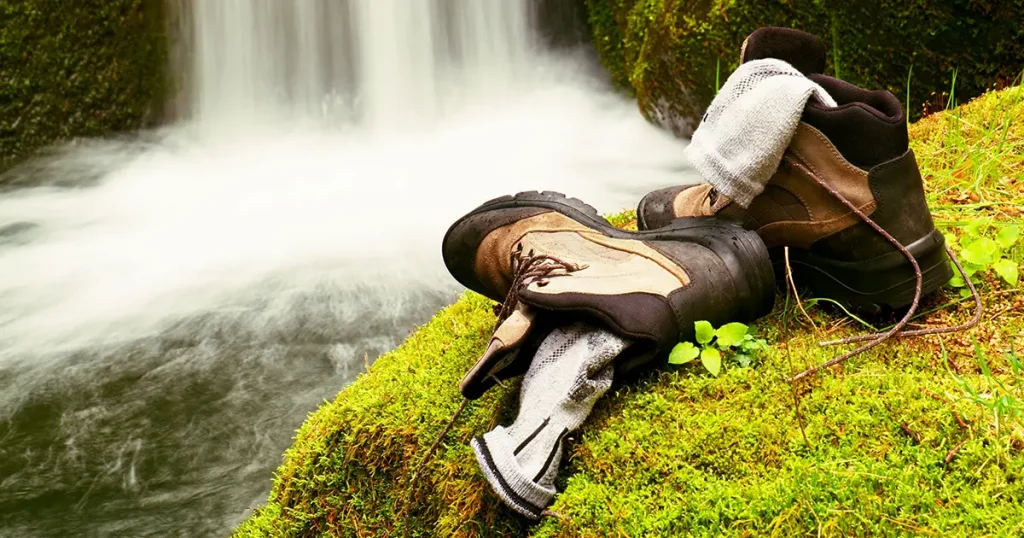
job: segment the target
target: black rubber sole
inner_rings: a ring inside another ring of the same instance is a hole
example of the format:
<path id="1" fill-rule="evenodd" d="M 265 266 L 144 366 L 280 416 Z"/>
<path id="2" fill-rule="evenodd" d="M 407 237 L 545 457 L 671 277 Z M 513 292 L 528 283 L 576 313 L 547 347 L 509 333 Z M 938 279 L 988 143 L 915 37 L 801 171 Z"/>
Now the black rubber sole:
<path id="1" fill-rule="evenodd" d="M 714 252 L 726 265 L 738 292 L 743 318 L 753 320 L 770 313 L 775 300 L 774 273 L 767 249 L 757 233 L 742 228 L 738 223 L 716 218 L 697 218 L 677 219 L 666 227 L 636 232 L 622 230 L 611 225 L 595 208 L 576 198 L 570 198 L 560 193 L 548 191 L 541 192 L 531 191 L 497 198 L 486 202 L 457 221 L 445 235 L 444 244 L 448 244 L 454 231 L 464 219 L 489 212 L 522 208 L 540 208 L 555 211 L 608 237 L 647 241 L 682 241 L 700 245 Z M 462 284 L 477 291 L 485 288 L 475 278 L 466 276 Z"/>
<path id="2" fill-rule="evenodd" d="M 911 305 L 915 291 L 916 281 L 912 267 L 904 255 L 896 251 L 868 260 L 848 262 L 818 256 L 809 251 L 790 248 L 790 263 L 797 286 L 806 286 L 812 295 L 832 299 L 862 314 L 873 315 L 896 311 Z M 932 232 L 906 247 L 917 261 L 922 272 L 922 297 L 935 291 L 947 283 L 954 274 L 944 247 L 945 238 L 937 229 Z M 777 278 L 781 280 L 785 274 L 784 252 L 781 247 L 771 249 L 771 255 Z"/>

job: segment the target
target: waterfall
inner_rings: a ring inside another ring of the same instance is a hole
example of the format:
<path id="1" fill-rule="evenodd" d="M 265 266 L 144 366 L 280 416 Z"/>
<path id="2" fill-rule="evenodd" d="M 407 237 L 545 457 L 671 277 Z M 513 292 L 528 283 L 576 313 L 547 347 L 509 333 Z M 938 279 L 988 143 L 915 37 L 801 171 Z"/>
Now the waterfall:
<path id="1" fill-rule="evenodd" d="M 205 1 L 193 0 L 190 6 L 190 70 L 193 115 L 206 121 L 220 122 L 275 113 L 311 117 L 332 114 L 358 118 L 361 124 L 384 128 L 404 127 L 437 119 L 453 107 L 478 95 L 513 90 L 529 73 L 531 56 L 536 50 L 530 24 L 531 2 L 520 0 L 231 0 Z"/>
<path id="2" fill-rule="evenodd" d="M 159 130 L 119 138 L 82 141 L 9 172 L 18 189 L 0 192 L 0 440 L 0 499 L 6 532 L 15 535 L 222 536 L 266 496 L 274 469 L 303 418 L 362 373 L 364 365 L 395 346 L 463 290 L 446 270 L 440 256 L 440 241 L 451 223 L 487 199 L 523 190 L 554 190 L 580 198 L 608 214 L 633 207 L 645 192 L 688 180 L 679 140 L 645 122 L 633 102 L 613 91 L 586 49 L 549 49 L 538 36 L 534 2 L 563 0 L 170 0 L 179 11 L 179 49 L 173 56 L 183 94 L 175 121 Z"/>

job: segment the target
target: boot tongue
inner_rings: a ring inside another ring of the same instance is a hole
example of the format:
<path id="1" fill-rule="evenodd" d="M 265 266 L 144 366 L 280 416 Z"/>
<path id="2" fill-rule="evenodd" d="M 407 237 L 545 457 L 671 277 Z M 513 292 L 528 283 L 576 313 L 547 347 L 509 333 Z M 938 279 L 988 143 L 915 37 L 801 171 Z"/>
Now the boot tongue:
<path id="1" fill-rule="evenodd" d="M 546 324 L 537 320 L 537 311 L 521 302 L 509 317 L 501 322 L 494 332 L 483 355 L 465 376 L 460 384 L 460 392 L 468 399 L 475 400 L 498 382 L 524 373 L 528 367 L 537 343 L 537 338 L 543 338 L 545 329 L 549 332 Z"/>
<path id="2" fill-rule="evenodd" d="M 780 27 L 763 27 L 750 34 L 744 42 L 741 52 L 741 64 L 753 60 L 773 58 L 787 62 L 806 75 L 824 73 L 826 61 L 826 51 L 824 43 L 816 36 L 796 29 Z"/>

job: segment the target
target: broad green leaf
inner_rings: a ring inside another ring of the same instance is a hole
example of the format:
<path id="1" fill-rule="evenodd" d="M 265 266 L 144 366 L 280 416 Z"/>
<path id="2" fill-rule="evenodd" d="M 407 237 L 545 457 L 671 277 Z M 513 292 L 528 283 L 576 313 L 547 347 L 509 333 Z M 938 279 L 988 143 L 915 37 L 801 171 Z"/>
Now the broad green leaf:
<path id="1" fill-rule="evenodd" d="M 697 343 L 704 344 L 708 344 L 714 338 L 715 332 L 711 324 L 707 321 L 697 321 L 695 324 Z"/>
<path id="2" fill-rule="evenodd" d="M 680 365 L 688 363 L 697 358 L 700 354 L 700 350 L 690 342 L 682 342 L 675 346 L 669 356 L 668 362 L 671 364 Z"/>
<path id="3" fill-rule="evenodd" d="M 716 330 L 717 342 L 719 349 L 723 349 L 735 346 L 743 342 L 745 334 L 747 335 L 748 325 L 735 322 L 724 325 Z"/>
<path id="4" fill-rule="evenodd" d="M 960 274 L 955 274 L 948 283 L 952 287 L 961 288 L 966 286 L 966 282 Z"/>
<path id="5" fill-rule="evenodd" d="M 737 362 L 741 367 L 746 368 L 750 367 L 753 362 L 752 356 L 745 354 L 736 354 L 735 358 Z"/>
<path id="6" fill-rule="evenodd" d="M 705 347 L 700 353 L 700 364 L 705 365 L 709 372 L 717 378 L 722 369 L 722 356 L 716 348 L 712 347 Z"/>
<path id="7" fill-rule="evenodd" d="M 745 341 L 738 347 L 745 353 L 752 353 L 756 351 L 765 351 L 769 349 L 769 345 L 768 345 L 766 340 L 762 339 L 753 339 L 749 341 Z"/>
<path id="8" fill-rule="evenodd" d="M 977 236 L 966 234 L 961 236 L 958 243 L 962 250 L 968 248 L 977 238 Z"/>
<path id="9" fill-rule="evenodd" d="M 983 219 L 976 219 L 967 224 L 965 228 L 967 235 L 976 237 L 981 235 L 981 228 L 988 223 Z"/>
<path id="10" fill-rule="evenodd" d="M 969 289 L 965 287 L 960 290 L 959 294 L 961 298 L 966 298 L 972 295 L 970 290 Z"/>
<path id="11" fill-rule="evenodd" d="M 1016 263 L 1005 258 L 1001 258 L 993 264 L 993 268 L 999 276 L 1012 286 L 1016 286 L 1018 279 L 1018 267 Z"/>
<path id="12" fill-rule="evenodd" d="M 1015 225 L 1013 226 L 1006 226 L 1000 229 L 996 238 L 996 242 L 1004 249 L 1010 248 L 1017 240 L 1020 234 L 1020 227 Z"/>
<path id="13" fill-rule="evenodd" d="M 721 370 L 721 354 L 717 349 L 711 348 L 705 348 L 701 353 L 701 361 L 704 366 L 713 376 L 717 377 Z"/>
<path id="14" fill-rule="evenodd" d="M 982 237 L 973 242 L 962 254 L 964 258 L 968 263 L 976 265 L 987 266 L 998 258 L 999 250 L 999 245 L 993 240 L 988 238 Z"/>
<path id="15" fill-rule="evenodd" d="M 981 271 L 985 268 L 983 266 L 979 266 L 968 263 L 964 263 L 966 264 L 962 264 L 967 275 L 969 277 L 973 275 L 979 271 Z"/>

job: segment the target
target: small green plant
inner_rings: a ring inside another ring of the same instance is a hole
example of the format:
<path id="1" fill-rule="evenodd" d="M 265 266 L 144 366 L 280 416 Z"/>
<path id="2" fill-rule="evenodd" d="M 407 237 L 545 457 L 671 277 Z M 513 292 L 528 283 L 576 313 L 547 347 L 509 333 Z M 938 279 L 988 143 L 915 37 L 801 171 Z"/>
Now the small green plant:
<path id="1" fill-rule="evenodd" d="M 729 323 L 716 329 L 707 321 L 696 321 L 695 326 L 697 343 L 700 347 L 689 341 L 677 344 L 669 355 L 668 363 L 676 365 L 684 365 L 698 358 L 708 372 L 717 377 L 722 370 L 723 354 L 733 359 L 742 367 L 748 367 L 753 364 L 755 351 L 767 349 L 767 341 L 755 337 L 747 325 L 740 323 Z"/>
<path id="2" fill-rule="evenodd" d="M 987 219 L 976 219 L 968 224 L 959 242 L 959 255 L 969 279 L 976 285 L 982 283 L 978 275 L 991 269 L 1009 285 L 1016 286 L 1018 279 L 1018 265 L 1012 260 L 1005 257 L 1005 253 L 1018 241 L 1020 234 L 1020 225 L 992 226 Z M 961 289 L 960 294 L 966 297 L 970 293 L 962 276 L 956 273 L 949 285 Z M 995 235 L 990 237 L 987 232 L 990 227 L 995 228 Z"/>

